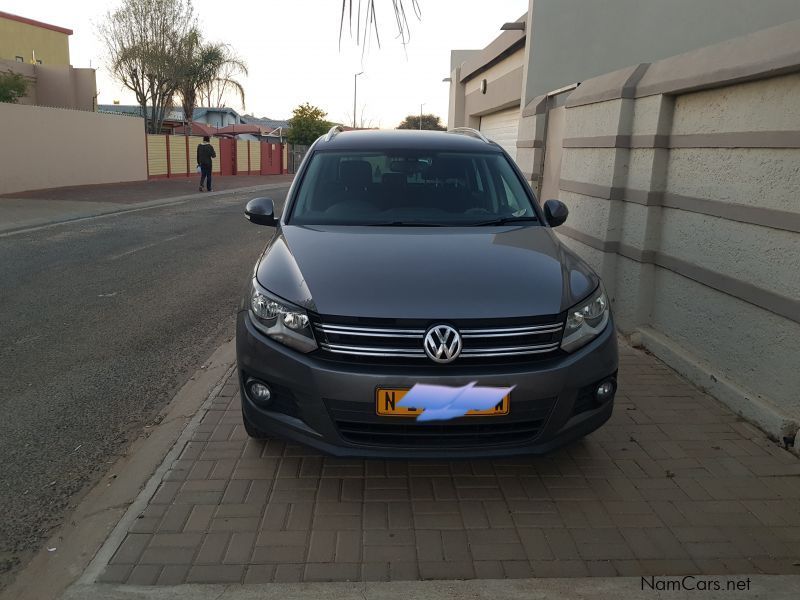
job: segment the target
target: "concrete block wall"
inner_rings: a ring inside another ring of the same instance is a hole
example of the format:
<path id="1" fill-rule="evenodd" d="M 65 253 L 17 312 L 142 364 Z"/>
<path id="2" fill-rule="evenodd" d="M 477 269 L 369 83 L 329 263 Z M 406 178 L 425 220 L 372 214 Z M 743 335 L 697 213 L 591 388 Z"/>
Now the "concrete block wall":
<path id="1" fill-rule="evenodd" d="M 800 423 L 800 141 L 800 20 L 650 64 L 636 65 L 583 82 L 566 100 L 566 120 L 561 144 L 560 197 L 571 210 L 567 223 L 556 230 L 561 240 L 600 272 L 612 300 L 619 329 L 779 440 L 796 437 Z M 518 160 L 536 190 L 549 184 L 536 180 L 552 140 L 546 134 L 547 104 L 540 97 L 524 108 L 519 136 L 530 135 Z"/>
<path id="2" fill-rule="evenodd" d="M 538 193 L 539 189 L 538 181 L 541 173 L 543 154 L 542 150 L 545 134 L 546 113 L 545 106 L 545 97 L 543 96 L 534 100 L 527 106 L 523 108 L 518 129 L 518 136 L 516 161 L 533 189 Z"/>
<path id="3" fill-rule="evenodd" d="M 4 103 L 0 104 L 0 194 L 55 187 L 143 180 L 147 179 L 146 144 L 143 119 L 139 118 L 49 107 Z"/>

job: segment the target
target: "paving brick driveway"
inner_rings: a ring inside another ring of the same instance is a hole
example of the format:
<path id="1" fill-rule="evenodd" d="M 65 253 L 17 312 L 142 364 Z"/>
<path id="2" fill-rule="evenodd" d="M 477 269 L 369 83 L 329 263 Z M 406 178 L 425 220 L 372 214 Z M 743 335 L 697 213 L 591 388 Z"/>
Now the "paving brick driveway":
<path id="1" fill-rule="evenodd" d="M 146 585 L 191 582 L 245 582 L 557 577 L 571 576 L 777 573 L 800 574 L 800 461 L 765 439 L 763 435 L 653 358 L 622 344 L 621 349 L 620 388 L 613 420 L 583 441 L 545 457 L 476 461 L 396 461 L 335 459 L 283 440 L 249 441 L 241 425 L 237 381 L 233 376 L 210 405 L 201 423 L 102 574 L 100 581 Z"/>

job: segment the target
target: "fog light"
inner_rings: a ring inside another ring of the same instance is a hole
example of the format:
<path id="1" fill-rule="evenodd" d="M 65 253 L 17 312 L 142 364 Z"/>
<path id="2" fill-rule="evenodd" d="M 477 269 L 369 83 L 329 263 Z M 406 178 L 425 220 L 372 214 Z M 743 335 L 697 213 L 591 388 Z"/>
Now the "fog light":
<path id="1" fill-rule="evenodd" d="M 611 400 L 614 394 L 615 390 L 615 386 L 614 381 L 608 380 L 603 382 L 597 387 L 596 392 L 596 397 L 598 401 L 602 403 Z"/>
<path id="2" fill-rule="evenodd" d="M 271 397 L 271 391 L 267 385 L 259 381 L 252 381 L 248 383 L 248 393 L 252 400 L 256 402 L 263 403 L 269 401 Z"/>

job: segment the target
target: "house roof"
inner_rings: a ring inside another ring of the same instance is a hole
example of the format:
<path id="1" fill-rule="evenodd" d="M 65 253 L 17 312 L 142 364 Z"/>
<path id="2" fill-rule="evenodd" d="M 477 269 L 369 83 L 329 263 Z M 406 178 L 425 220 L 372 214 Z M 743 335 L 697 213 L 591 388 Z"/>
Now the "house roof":
<path id="1" fill-rule="evenodd" d="M 100 104 L 98 107 L 99 112 L 118 114 L 125 114 L 141 116 L 141 109 L 139 105 Z M 232 114 L 241 120 L 241 116 L 233 109 L 225 107 L 220 108 L 212 107 L 196 107 L 193 112 L 193 120 L 196 120 L 208 113 L 221 113 Z M 173 121 L 184 121 L 184 116 L 182 108 L 176 107 L 166 112 L 165 120 Z M 149 116 L 153 108 L 147 106 Z"/>
<path id="2" fill-rule="evenodd" d="M 262 128 L 254 124 L 234 124 L 215 129 L 218 134 L 227 134 L 236 135 L 241 134 L 264 135 Z"/>
<path id="3" fill-rule="evenodd" d="M 32 19 L 9 13 L 0 10 L 0 18 L 16 21 L 25 24 L 41 28 L 50 30 L 72 36 L 73 32 L 71 29 L 64 28 Z"/>
<path id="4" fill-rule="evenodd" d="M 218 132 L 217 128 L 213 127 L 201 122 L 193 121 L 191 127 L 191 135 L 210 136 L 215 136 Z M 183 125 L 172 130 L 177 134 L 183 134 L 185 129 Z"/>
<path id="5" fill-rule="evenodd" d="M 198 107 L 194 109 L 193 116 L 194 119 L 197 119 L 209 113 L 217 113 L 230 114 L 236 117 L 240 122 L 242 118 L 237 111 L 231 108 L 227 107 Z"/>
<path id="6" fill-rule="evenodd" d="M 98 112 L 111 114 L 115 114 L 137 116 L 143 116 L 139 105 L 98 104 Z M 171 109 L 166 112 L 165 116 L 165 120 L 183 122 L 183 111 L 180 109 Z M 147 106 L 147 116 L 151 116 L 153 107 Z"/>
<path id="7" fill-rule="evenodd" d="M 249 124 L 255 124 L 267 129 L 277 129 L 281 128 L 286 129 L 290 128 L 288 121 L 284 120 L 266 118 L 260 118 L 249 115 L 243 115 L 241 118 L 244 123 Z"/>
<path id="8" fill-rule="evenodd" d="M 259 118 L 249 115 L 241 116 L 233 109 L 225 107 L 220 108 L 210 107 L 197 107 L 193 113 L 192 133 L 199 135 L 228 135 L 249 134 L 261 136 L 267 136 L 277 129 L 289 130 L 289 121 L 265 118 Z M 233 114 L 237 119 L 238 123 L 218 128 L 196 121 L 209 113 L 222 113 Z M 98 112 L 123 115 L 142 116 L 140 106 L 135 105 L 99 104 Z M 184 123 L 183 111 L 180 107 L 167 111 L 164 121 Z M 152 108 L 147 106 L 147 115 L 151 114 Z M 182 132 L 184 128 L 180 127 L 174 131 Z"/>
<path id="9" fill-rule="evenodd" d="M 461 66 L 460 81 L 462 82 L 475 77 L 517 50 L 524 47 L 526 42 L 526 30 L 505 30 L 483 49 L 475 53 L 471 53 Z M 527 12 L 514 22 L 524 24 L 527 19 Z"/>

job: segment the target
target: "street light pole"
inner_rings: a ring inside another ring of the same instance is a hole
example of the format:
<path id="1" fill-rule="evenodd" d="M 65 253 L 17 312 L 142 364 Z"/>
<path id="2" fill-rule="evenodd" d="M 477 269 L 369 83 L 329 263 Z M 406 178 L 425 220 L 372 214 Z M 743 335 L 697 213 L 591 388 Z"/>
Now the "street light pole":
<path id="1" fill-rule="evenodd" d="M 422 129 L 423 108 L 424 103 L 421 103 L 420 106 L 420 110 L 419 127 L 420 132 Z"/>
<path id="2" fill-rule="evenodd" d="M 353 113 L 353 128 L 356 129 L 356 123 L 357 89 L 357 77 L 363 74 L 363 71 L 358 73 L 354 74 L 354 90 Z"/>

